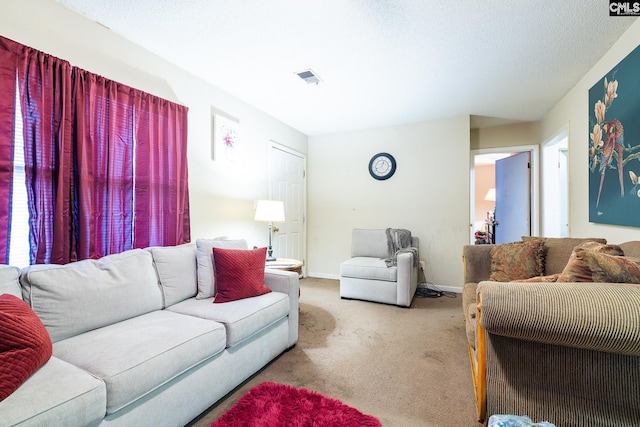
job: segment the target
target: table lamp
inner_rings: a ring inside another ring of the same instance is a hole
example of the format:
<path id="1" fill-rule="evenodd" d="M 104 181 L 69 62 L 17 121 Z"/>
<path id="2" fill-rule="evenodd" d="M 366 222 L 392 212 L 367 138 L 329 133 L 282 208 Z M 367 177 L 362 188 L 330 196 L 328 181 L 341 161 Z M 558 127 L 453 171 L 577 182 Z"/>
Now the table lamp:
<path id="1" fill-rule="evenodd" d="M 276 257 L 273 256 L 272 241 L 273 222 L 282 222 L 285 220 L 284 209 L 284 205 L 282 201 L 274 200 L 258 200 L 254 219 L 257 221 L 262 221 L 269 222 L 268 247 L 268 253 L 266 261 L 275 261 Z"/>

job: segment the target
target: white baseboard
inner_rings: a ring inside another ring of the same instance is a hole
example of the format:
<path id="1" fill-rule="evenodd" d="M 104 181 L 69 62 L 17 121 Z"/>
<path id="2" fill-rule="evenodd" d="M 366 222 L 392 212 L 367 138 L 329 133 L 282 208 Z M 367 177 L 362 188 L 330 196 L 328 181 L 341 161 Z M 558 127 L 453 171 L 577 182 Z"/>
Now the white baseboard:
<path id="1" fill-rule="evenodd" d="M 462 293 L 462 287 L 449 286 L 437 285 L 430 283 L 419 283 L 418 286 L 420 288 L 426 288 L 448 292 L 458 293 Z M 341 279 L 339 275 L 326 274 L 322 273 L 312 273 L 308 273 L 306 277 L 315 278 L 337 280 Z"/>
<path id="2" fill-rule="evenodd" d="M 312 273 L 314 272 L 307 274 L 307 277 L 315 278 L 330 279 L 335 280 L 339 280 L 340 278 L 340 276 L 339 275 L 335 275 L 319 273 Z"/>

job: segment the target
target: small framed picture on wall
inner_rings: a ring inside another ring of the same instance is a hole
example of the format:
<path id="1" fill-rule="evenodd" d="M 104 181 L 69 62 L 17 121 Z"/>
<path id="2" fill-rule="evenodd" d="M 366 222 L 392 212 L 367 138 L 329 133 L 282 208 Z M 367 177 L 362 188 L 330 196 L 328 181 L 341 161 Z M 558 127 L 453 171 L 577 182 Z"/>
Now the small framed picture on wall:
<path id="1" fill-rule="evenodd" d="M 211 157 L 213 161 L 222 160 L 233 161 L 238 150 L 238 146 L 240 142 L 240 124 L 238 119 L 216 109 L 212 107 L 212 134 Z"/>

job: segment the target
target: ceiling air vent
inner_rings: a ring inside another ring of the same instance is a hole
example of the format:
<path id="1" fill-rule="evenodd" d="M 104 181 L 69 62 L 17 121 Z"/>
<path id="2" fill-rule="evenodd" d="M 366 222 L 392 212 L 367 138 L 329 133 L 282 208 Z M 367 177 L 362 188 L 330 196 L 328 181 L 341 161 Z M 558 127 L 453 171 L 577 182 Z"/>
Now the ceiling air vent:
<path id="1" fill-rule="evenodd" d="M 299 77 L 309 84 L 317 84 L 322 81 L 318 75 L 313 71 L 313 70 L 310 69 L 302 71 L 296 73 Z"/>

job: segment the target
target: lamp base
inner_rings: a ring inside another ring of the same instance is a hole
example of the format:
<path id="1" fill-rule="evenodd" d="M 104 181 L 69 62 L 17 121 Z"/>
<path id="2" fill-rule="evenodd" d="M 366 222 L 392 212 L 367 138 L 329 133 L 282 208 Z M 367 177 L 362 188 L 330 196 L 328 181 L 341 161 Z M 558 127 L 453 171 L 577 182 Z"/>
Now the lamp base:
<path id="1" fill-rule="evenodd" d="M 276 261 L 277 259 L 276 257 L 272 256 L 267 256 L 266 261 L 270 262 L 271 261 Z"/>

